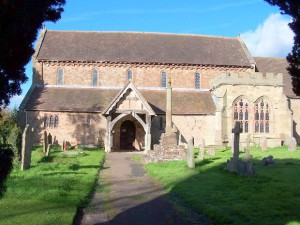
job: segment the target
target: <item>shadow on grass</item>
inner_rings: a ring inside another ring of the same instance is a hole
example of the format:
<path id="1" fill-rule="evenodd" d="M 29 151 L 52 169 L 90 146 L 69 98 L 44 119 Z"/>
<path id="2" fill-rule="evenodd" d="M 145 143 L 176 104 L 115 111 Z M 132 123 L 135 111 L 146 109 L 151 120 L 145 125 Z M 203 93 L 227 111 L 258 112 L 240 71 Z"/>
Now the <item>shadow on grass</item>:
<path id="1" fill-rule="evenodd" d="M 256 176 L 252 177 L 239 176 L 224 170 L 226 160 L 231 157 L 215 157 L 201 161 L 196 161 L 196 169 L 188 169 L 185 162 L 172 162 L 156 164 L 152 164 L 148 170 L 151 175 L 151 171 L 161 171 L 158 176 L 160 180 L 166 187 L 167 194 L 161 196 L 125 210 L 114 216 L 109 221 L 94 223 L 99 225 L 108 223 L 111 224 L 159 224 L 210 224 L 212 220 L 214 224 L 281 224 L 292 225 L 300 224 L 300 158 L 299 152 L 297 158 L 281 158 L 272 152 L 266 152 L 264 157 L 261 155 L 253 160 Z M 192 215 L 190 210 L 183 210 L 179 207 L 172 208 L 167 204 L 161 202 L 167 199 L 171 199 L 175 196 L 182 200 L 183 207 L 192 209 Z M 261 159 L 271 154 L 274 155 L 275 165 L 262 166 Z M 192 220 L 192 221 L 182 221 L 183 218 L 178 219 L 176 216 L 182 213 Z M 197 212 L 198 217 L 197 222 L 193 222 L 193 218 L 197 218 L 193 212 Z M 113 203 L 119 199 L 109 199 L 109 203 Z M 128 198 L 124 191 L 124 198 Z M 181 179 L 184 175 L 187 179 Z M 145 191 L 145 197 L 149 194 Z M 286 151 L 286 154 L 292 154 Z"/>

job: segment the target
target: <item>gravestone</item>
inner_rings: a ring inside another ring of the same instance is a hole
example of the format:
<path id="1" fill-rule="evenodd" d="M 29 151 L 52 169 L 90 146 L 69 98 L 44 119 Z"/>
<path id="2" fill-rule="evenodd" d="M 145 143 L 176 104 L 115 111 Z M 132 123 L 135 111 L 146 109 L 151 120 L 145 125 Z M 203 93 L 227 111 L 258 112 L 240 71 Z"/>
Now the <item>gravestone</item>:
<path id="1" fill-rule="evenodd" d="M 199 160 L 203 161 L 204 160 L 205 150 L 205 141 L 203 138 L 202 141 L 200 145 L 199 146 Z"/>
<path id="2" fill-rule="evenodd" d="M 50 155 L 51 145 L 52 144 L 48 144 L 46 154 L 46 156 L 49 156 Z"/>
<path id="3" fill-rule="evenodd" d="M 267 139 L 266 138 L 262 138 L 260 141 L 261 149 L 263 152 L 266 152 L 268 148 L 267 145 Z"/>
<path id="4" fill-rule="evenodd" d="M 44 131 L 43 136 L 43 151 L 46 155 L 48 143 L 48 138 L 47 133 L 48 132 Z"/>
<path id="5" fill-rule="evenodd" d="M 63 140 L 62 145 L 62 149 L 60 150 L 64 151 L 65 149 L 65 140 Z"/>
<path id="6" fill-rule="evenodd" d="M 195 168 L 195 161 L 194 157 L 195 157 L 194 147 L 193 142 L 194 144 L 194 139 L 192 136 L 188 142 L 187 157 L 187 164 L 189 168 Z"/>
<path id="7" fill-rule="evenodd" d="M 240 126 L 240 122 L 236 121 L 235 126 L 232 130 L 233 135 L 234 133 L 233 148 L 233 153 L 232 164 L 232 168 L 229 169 L 232 171 L 237 172 L 238 170 L 239 151 L 239 144 L 240 134 L 242 131 L 241 127 Z"/>
<path id="8" fill-rule="evenodd" d="M 33 128 L 30 128 L 28 124 L 27 124 L 24 130 L 22 137 L 22 149 L 21 166 L 21 170 L 25 170 L 30 168 L 31 160 L 31 156 L 32 140 Z"/>
<path id="9" fill-rule="evenodd" d="M 48 135 L 48 139 L 47 140 L 49 145 L 50 143 L 52 146 L 52 136 L 50 132 Z"/>
<path id="10" fill-rule="evenodd" d="M 233 153 L 233 157 L 227 161 L 227 165 L 226 165 L 225 169 L 231 172 L 237 173 L 237 174 L 241 175 L 250 176 L 254 176 L 255 174 L 254 167 L 253 169 L 253 164 L 251 161 L 243 162 L 243 161 L 239 159 L 239 142 L 240 134 L 242 131 L 241 127 L 240 126 L 240 122 L 236 121 L 235 126 L 232 130 L 233 135 L 234 134 Z"/>
<path id="11" fill-rule="evenodd" d="M 288 150 L 291 151 L 296 151 L 297 143 L 295 138 L 293 137 L 292 137 L 289 144 Z"/>

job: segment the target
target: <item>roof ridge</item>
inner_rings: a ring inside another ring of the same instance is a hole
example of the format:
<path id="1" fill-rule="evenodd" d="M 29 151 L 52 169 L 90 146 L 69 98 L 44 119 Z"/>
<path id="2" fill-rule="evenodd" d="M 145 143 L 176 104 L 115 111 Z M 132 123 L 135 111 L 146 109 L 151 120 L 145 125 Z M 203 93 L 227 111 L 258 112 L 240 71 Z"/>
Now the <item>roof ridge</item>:
<path id="1" fill-rule="evenodd" d="M 267 58 L 272 59 L 287 59 L 284 57 L 274 57 L 260 56 L 253 56 L 253 58 L 260 58 L 269 59 Z"/>
<path id="2" fill-rule="evenodd" d="M 123 34 L 121 33 L 128 34 L 148 34 L 165 35 L 184 36 L 190 36 L 199 37 L 212 38 L 231 39 L 238 39 L 238 37 L 234 37 L 218 36 L 208 35 L 202 34 L 198 34 L 180 33 L 176 33 L 160 32 L 142 31 L 92 31 L 74 30 L 49 30 L 47 29 L 48 32 L 59 32 L 72 33 L 70 32 L 79 33 L 118 33 Z"/>

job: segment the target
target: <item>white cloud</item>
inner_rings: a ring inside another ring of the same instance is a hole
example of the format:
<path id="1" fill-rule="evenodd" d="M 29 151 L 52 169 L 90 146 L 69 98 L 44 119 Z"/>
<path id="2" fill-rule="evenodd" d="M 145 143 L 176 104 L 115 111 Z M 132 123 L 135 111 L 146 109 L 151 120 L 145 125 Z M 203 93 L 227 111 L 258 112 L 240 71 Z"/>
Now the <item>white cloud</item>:
<path id="1" fill-rule="evenodd" d="M 248 31 L 242 34 L 241 35 L 249 50 L 253 56 L 279 57 L 286 57 L 289 52 L 290 52 L 293 45 L 293 40 L 294 34 L 288 26 L 290 20 L 278 13 L 276 14 L 271 14 L 263 23 L 263 24 L 258 26 L 255 31 Z"/>

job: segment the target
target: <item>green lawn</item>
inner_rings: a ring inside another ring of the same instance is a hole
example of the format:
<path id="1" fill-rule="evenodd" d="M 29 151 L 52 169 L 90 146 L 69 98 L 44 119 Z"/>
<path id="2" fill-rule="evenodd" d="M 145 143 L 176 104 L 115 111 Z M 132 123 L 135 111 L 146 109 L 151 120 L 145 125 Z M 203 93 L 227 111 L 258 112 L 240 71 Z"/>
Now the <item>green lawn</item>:
<path id="1" fill-rule="evenodd" d="M 20 171 L 19 165 L 16 165 L 7 182 L 7 191 L 4 197 L 0 201 L 0 225 L 24 224 L 37 225 L 56 224 L 65 225 L 72 224 L 77 208 L 83 206 L 87 203 L 88 197 L 94 187 L 100 167 L 104 160 L 105 152 L 98 149 L 78 149 L 73 151 L 79 151 L 80 155 L 67 156 L 62 154 L 59 149 L 54 149 L 51 153 L 51 157 L 43 157 L 42 148 L 34 148 L 32 152 L 32 165 L 31 169 L 24 171 Z"/>
<path id="2" fill-rule="evenodd" d="M 147 164 L 146 168 L 150 176 L 157 178 L 165 187 L 166 191 L 170 196 L 175 195 L 181 198 L 187 206 L 204 215 L 216 224 L 253 224 L 257 225 L 264 224 L 287 224 L 289 225 L 300 224 L 300 148 L 295 152 L 288 151 L 286 147 L 269 149 L 268 152 L 263 152 L 258 148 L 252 148 L 251 153 L 254 157 L 254 167 L 256 171 L 256 177 L 244 177 L 224 171 L 225 163 L 232 155 L 231 150 L 218 151 L 215 156 L 211 156 L 205 155 L 206 159 L 202 162 L 196 160 L 196 169 L 188 169 L 185 161 L 181 161 L 156 164 Z M 273 155 L 276 165 L 270 165 L 266 167 L 261 165 L 261 159 L 269 155 Z"/>

